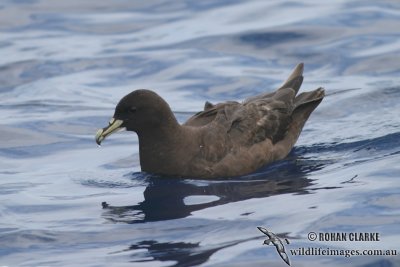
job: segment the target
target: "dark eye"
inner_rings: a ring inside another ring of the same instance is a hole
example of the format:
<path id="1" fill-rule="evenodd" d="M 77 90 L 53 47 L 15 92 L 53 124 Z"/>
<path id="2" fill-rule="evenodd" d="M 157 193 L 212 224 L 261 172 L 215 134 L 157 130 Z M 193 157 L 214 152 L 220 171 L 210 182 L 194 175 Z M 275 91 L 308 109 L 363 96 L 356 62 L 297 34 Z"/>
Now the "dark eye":
<path id="1" fill-rule="evenodd" d="M 129 110 L 130 113 L 135 113 L 137 110 L 137 108 L 135 107 L 130 107 Z"/>

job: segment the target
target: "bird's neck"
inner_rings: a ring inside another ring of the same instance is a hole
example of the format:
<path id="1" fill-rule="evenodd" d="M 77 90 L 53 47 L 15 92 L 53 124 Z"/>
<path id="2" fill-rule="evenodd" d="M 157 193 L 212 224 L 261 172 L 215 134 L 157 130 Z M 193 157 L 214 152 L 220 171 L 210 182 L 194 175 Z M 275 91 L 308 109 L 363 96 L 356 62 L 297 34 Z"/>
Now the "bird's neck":
<path id="1" fill-rule="evenodd" d="M 171 169 L 178 170 L 180 165 L 184 169 L 184 163 L 176 160 L 181 158 L 180 156 L 187 144 L 185 143 L 188 139 L 186 136 L 187 134 L 183 126 L 179 125 L 174 116 L 174 119 L 169 118 L 165 120 L 163 124 L 154 129 L 138 133 L 139 143 L 140 162 L 142 171 L 153 173 L 158 173 L 174 175 L 176 173 L 169 173 Z"/>

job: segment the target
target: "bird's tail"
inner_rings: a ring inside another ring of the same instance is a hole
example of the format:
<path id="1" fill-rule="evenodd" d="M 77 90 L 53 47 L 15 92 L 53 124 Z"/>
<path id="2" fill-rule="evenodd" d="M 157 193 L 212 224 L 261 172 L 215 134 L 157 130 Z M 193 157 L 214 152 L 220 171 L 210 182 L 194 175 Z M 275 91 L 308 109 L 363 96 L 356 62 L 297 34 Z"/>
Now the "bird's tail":
<path id="1" fill-rule="evenodd" d="M 324 89 L 321 87 L 313 91 L 308 92 L 304 92 L 296 96 L 294 100 L 294 107 L 293 116 L 301 110 L 305 110 L 306 109 L 308 114 L 307 119 L 309 115 L 318 105 L 321 102 L 325 95 Z"/>
<path id="2" fill-rule="evenodd" d="M 288 134 L 292 134 L 294 136 L 293 140 L 297 140 L 298 137 L 310 115 L 321 102 L 325 95 L 324 89 L 322 88 L 315 89 L 317 90 L 302 93 L 297 96 L 294 101 L 294 109 L 292 113 L 292 122 L 289 127 Z"/>
<path id="3" fill-rule="evenodd" d="M 323 88 L 319 88 L 313 91 L 302 93 L 295 98 L 294 103 L 294 108 L 292 112 L 292 121 L 289 126 L 286 132 L 285 138 L 281 141 L 280 141 L 275 145 L 275 149 L 281 151 L 276 154 L 283 155 L 287 155 L 291 150 L 287 148 L 292 148 L 297 140 L 306 122 L 311 114 L 315 109 L 321 102 L 325 95 Z"/>
<path id="4" fill-rule="evenodd" d="M 298 113 L 302 113 L 308 117 L 315 108 L 316 108 L 323 98 L 325 96 L 323 88 L 319 88 L 313 91 L 309 92 L 304 92 L 298 95 L 298 92 L 302 84 L 303 80 L 303 76 L 304 64 L 300 62 L 294 69 L 291 74 L 282 85 L 276 92 L 273 97 L 276 99 L 287 101 L 293 97 L 293 115 L 298 115 Z"/>

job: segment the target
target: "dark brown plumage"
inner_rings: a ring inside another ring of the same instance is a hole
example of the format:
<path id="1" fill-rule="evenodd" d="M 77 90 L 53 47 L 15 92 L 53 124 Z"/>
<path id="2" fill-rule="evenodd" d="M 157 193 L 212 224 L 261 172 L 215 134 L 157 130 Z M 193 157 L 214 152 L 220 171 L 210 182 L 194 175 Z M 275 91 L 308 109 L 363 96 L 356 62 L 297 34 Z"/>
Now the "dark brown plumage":
<path id="1" fill-rule="evenodd" d="M 142 170 L 147 172 L 165 175 L 199 178 L 210 178 L 236 176 L 248 174 L 269 163 L 285 158 L 296 142 L 305 123 L 312 112 L 324 98 L 324 90 L 320 88 L 313 91 L 297 94 L 303 80 L 303 64 L 299 64 L 281 87 L 274 92 L 263 94 L 248 98 L 242 103 L 231 101 L 214 105 L 206 101 L 203 111 L 199 112 L 190 118 L 183 125 L 179 125 L 169 106 L 160 96 L 149 90 L 136 90 L 121 99 L 116 108 L 114 116 L 108 127 L 99 130 L 96 136 L 96 141 L 99 145 L 103 139 L 110 134 L 122 128 L 136 132 L 139 138 L 140 162 Z"/>

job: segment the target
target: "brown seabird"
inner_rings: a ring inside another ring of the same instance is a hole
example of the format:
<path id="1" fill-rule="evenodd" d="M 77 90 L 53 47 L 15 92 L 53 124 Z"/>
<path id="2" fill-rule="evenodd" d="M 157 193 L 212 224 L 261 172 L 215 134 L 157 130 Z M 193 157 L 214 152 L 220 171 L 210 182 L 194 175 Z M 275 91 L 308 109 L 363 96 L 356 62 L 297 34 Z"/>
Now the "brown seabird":
<path id="1" fill-rule="evenodd" d="M 324 88 L 319 88 L 313 91 L 297 94 L 303 80 L 303 63 L 297 65 L 293 72 L 285 82 L 275 92 L 262 94 L 248 98 L 241 103 L 235 101 L 213 104 L 206 102 L 203 111 L 199 112 L 190 118 L 183 124 L 179 124 L 166 101 L 153 91 L 143 89 L 134 91 L 122 98 L 116 107 L 114 115 L 107 127 L 99 130 L 96 135 L 96 141 L 99 145 L 107 136 L 119 130 L 124 129 L 136 132 L 139 139 L 139 149 L 141 169 L 146 172 L 170 176 L 175 176 L 195 178 L 207 178 L 228 177 L 244 175 L 255 171 L 266 164 L 285 158 L 291 150 L 298 138 L 305 123 L 314 109 L 318 106 L 324 96 Z"/>

